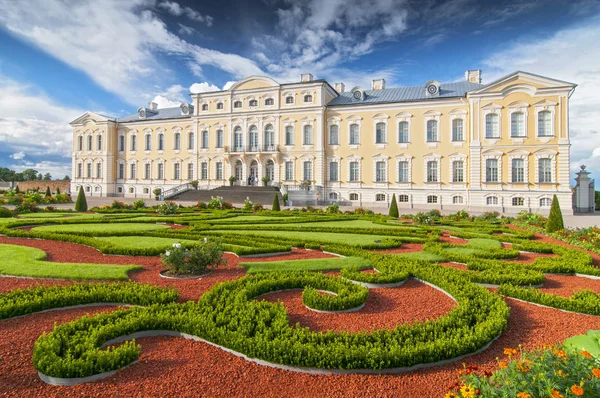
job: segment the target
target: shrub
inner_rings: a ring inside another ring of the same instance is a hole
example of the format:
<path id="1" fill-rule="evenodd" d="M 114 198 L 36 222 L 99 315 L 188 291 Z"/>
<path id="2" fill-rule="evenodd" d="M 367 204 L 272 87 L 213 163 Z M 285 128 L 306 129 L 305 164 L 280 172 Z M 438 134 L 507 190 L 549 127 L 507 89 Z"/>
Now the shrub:
<path id="1" fill-rule="evenodd" d="M 258 202 L 255 202 L 252 207 L 252 210 L 255 212 L 261 211 L 263 210 L 263 206 Z"/>
<path id="2" fill-rule="evenodd" d="M 25 212 L 23 213 L 31 212 L 35 212 L 39 211 L 39 207 L 37 205 L 38 202 L 35 201 L 35 199 L 28 198 L 26 199 L 25 199 L 17 206 L 15 210 L 18 212 Z"/>
<path id="3" fill-rule="evenodd" d="M 56 190 L 56 195 L 59 195 L 61 193 L 59 187 L 57 187 Z"/>
<path id="4" fill-rule="evenodd" d="M 115 209 L 129 209 L 130 207 L 130 206 L 123 202 L 117 200 L 113 200 L 112 204 L 111 204 L 110 208 Z"/>
<path id="5" fill-rule="evenodd" d="M 330 214 L 335 214 L 339 213 L 339 205 L 334 203 L 334 204 L 328 206 L 326 210 L 327 213 Z"/>
<path id="6" fill-rule="evenodd" d="M 58 203 L 69 203 L 72 201 L 70 196 L 67 194 L 62 194 L 57 192 L 56 196 L 54 198 L 55 202 Z"/>
<path id="7" fill-rule="evenodd" d="M 161 215 L 171 215 L 176 214 L 178 207 L 176 203 L 172 201 L 168 201 L 161 204 L 157 206 L 157 213 Z"/>
<path id="8" fill-rule="evenodd" d="M 247 197 L 244 202 L 244 206 L 243 209 L 246 210 L 252 210 L 253 206 L 253 202 Z"/>
<path id="9" fill-rule="evenodd" d="M 194 180 L 190 182 L 190 183 L 196 191 L 197 187 L 198 189 L 199 182 L 198 180 Z"/>
<path id="10" fill-rule="evenodd" d="M 208 203 L 207 207 L 210 209 L 223 209 L 223 198 L 219 196 L 213 197 L 211 195 L 211 199 Z"/>
<path id="11" fill-rule="evenodd" d="M 392 199 L 389 211 L 389 216 L 395 218 L 396 220 L 399 216 L 399 214 L 396 198 L 395 192 L 392 197 Z"/>
<path id="12" fill-rule="evenodd" d="M 432 224 L 434 220 L 427 214 L 422 212 L 419 212 L 413 216 L 413 221 L 420 225 L 430 225 Z"/>
<path id="13" fill-rule="evenodd" d="M 17 194 L 21 193 L 18 185 L 17 185 L 14 192 Z"/>
<path id="14" fill-rule="evenodd" d="M 237 178 L 236 177 L 232 175 L 232 176 L 229 177 L 230 186 L 233 186 L 235 181 L 236 181 Z"/>
<path id="15" fill-rule="evenodd" d="M 374 214 L 372 210 L 366 209 L 362 207 L 359 207 L 354 209 L 354 214 L 367 215 Z"/>
<path id="16" fill-rule="evenodd" d="M 274 198 L 272 209 L 274 211 L 278 211 L 282 210 L 280 208 L 279 197 L 277 193 L 275 193 Z"/>
<path id="17" fill-rule="evenodd" d="M 556 195 L 554 195 L 547 223 L 546 224 L 546 233 L 552 233 L 564 229 L 564 225 L 563 218 L 558 199 Z"/>
<path id="18" fill-rule="evenodd" d="M 169 273 L 176 275 L 198 275 L 206 273 L 208 268 L 214 268 L 224 264 L 222 244 L 220 240 L 209 240 L 205 238 L 204 242 L 201 242 L 189 248 L 184 248 L 181 244 L 177 243 L 173 244 L 173 247 L 160 256 L 163 265 L 169 268 Z"/>
<path id="19" fill-rule="evenodd" d="M 481 215 L 477 217 L 477 219 L 485 221 L 489 221 L 496 220 L 500 215 L 500 213 L 496 211 L 488 211 L 486 212 L 485 212 Z"/>
<path id="20" fill-rule="evenodd" d="M 197 203 L 195 207 L 201 209 L 205 209 L 209 206 L 206 205 L 208 204 L 202 201 L 200 201 L 198 202 Z"/>
<path id="21" fill-rule="evenodd" d="M 155 188 L 153 191 L 153 195 L 154 194 L 156 198 L 160 197 L 160 196 L 162 192 L 163 191 L 159 188 Z"/>
<path id="22" fill-rule="evenodd" d="M 78 212 L 86 212 L 88 208 L 87 203 L 87 201 L 84 192 L 83 187 L 80 187 L 77 199 L 75 205 L 75 210 Z"/>
<path id="23" fill-rule="evenodd" d="M 8 218 L 13 216 L 13 212 L 10 210 L 4 207 L 0 206 L 0 218 Z"/>
<path id="24" fill-rule="evenodd" d="M 138 200 L 134 201 L 133 206 L 134 209 L 138 210 L 146 207 L 145 202 L 146 201 L 139 199 L 141 200 Z"/>
<path id="25" fill-rule="evenodd" d="M 282 194 L 282 200 L 284 203 L 288 202 L 289 198 L 288 194 L 286 192 L 283 196 Z"/>
<path id="26" fill-rule="evenodd" d="M 47 186 L 45 194 L 45 198 L 46 197 L 48 198 L 52 196 L 51 193 L 50 188 L 51 187 Z"/>

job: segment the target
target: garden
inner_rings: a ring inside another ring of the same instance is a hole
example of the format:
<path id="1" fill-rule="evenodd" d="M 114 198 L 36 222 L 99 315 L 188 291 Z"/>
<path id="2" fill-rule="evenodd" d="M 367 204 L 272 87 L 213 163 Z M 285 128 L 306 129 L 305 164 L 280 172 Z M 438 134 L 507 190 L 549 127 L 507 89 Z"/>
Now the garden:
<path id="1" fill-rule="evenodd" d="M 266 210 L 253 204 L 238 210 L 218 198 L 186 209 L 169 202 L 152 209 L 141 203 L 90 209 L 78 198 L 78 212 L 0 209 L 0 379 L 0 394 L 8 396 L 271 396 L 536 397 L 600 396 L 600 254 L 597 231 L 570 231 L 555 225 L 557 221 L 526 213 L 510 219 L 492 213 L 474 217 L 464 212 L 443 216 L 436 211 L 414 215 L 378 215 L 361 209 L 343 213 L 336 209 Z"/>

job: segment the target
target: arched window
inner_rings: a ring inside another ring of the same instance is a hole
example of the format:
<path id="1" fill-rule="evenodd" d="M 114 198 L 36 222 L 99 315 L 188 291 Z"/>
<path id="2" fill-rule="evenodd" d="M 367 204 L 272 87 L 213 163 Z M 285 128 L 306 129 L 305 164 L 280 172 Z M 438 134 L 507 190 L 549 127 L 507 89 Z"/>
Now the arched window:
<path id="1" fill-rule="evenodd" d="M 398 196 L 398 202 L 405 203 L 409 202 L 409 196 L 404 194 L 402 194 Z"/>
<path id="2" fill-rule="evenodd" d="M 120 135 L 119 138 L 119 151 L 121 152 L 125 151 L 125 137 L 124 135 Z"/>
<path id="3" fill-rule="evenodd" d="M 235 101 L 234 104 L 234 108 L 242 108 L 242 102 L 240 101 Z"/>
<path id="4" fill-rule="evenodd" d="M 330 192 L 329 195 L 329 200 L 337 200 L 338 198 L 338 194 L 334 192 Z"/>
<path id="5" fill-rule="evenodd" d="M 274 99 L 270 98 L 268 98 L 265 100 L 265 104 L 266 106 L 270 106 L 274 105 Z"/>
<path id="6" fill-rule="evenodd" d="M 350 193 L 349 197 L 350 201 L 358 201 L 359 199 L 359 195 L 356 193 Z"/>
<path id="7" fill-rule="evenodd" d="M 82 178 L 82 165 L 83 164 L 79 163 L 77 165 L 77 174 L 76 172 L 77 178 Z"/>
<path id="8" fill-rule="evenodd" d="M 386 139 L 386 127 L 385 123 L 381 122 L 380 122 L 376 124 L 376 144 L 385 144 L 387 140 Z"/>
<path id="9" fill-rule="evenodd" d="M 173 179 L 175 180 L 179 180 L 181 175 L 180 170 L 180 163 L 175 163 L 174 166 L 174 170 Z"/>
<path id="10" fill-rule="evenodd" d="M 538 136 L 553 136 L 552 127 L 552 121 L 551 123 L 552 113 L 549 111 L 542 111 L 538 113 Z"/>
<path id="11" fill-rule="evenodd" d="M 311 103 L 313 102 L 313 98 L 312 95 L 309 94 L 304 96 L 304 102 L 307 103 Z"/>
<path id="12" fill-rule="evenodd" d="M 194 140 L 194 134 L 193 132 L 189 132 L 188 135 L 188 149 L 193 151 L 195 143 Z"/>
<path id="13" fill-rule="evenodd" d="M 551 201 L 553 201 L 549 198 L 541 198 L 539 204 L 540 202 L 540 207 L 550 207 L 551 205 Z"/>
<path id="14" fill-rule="evenodd" d="M 243 145 L 243 136 L 241 127 L 237 126 L 234 130 L 234 147 L 236 151 L 240 151 L 242 149 Z"/>
<path id="15" fill-rule="evenodd" d="M 438 162 L 436 161 L 428 161 L 427 164 L 427 182 L 438 182 Z"/>
<path id="16" fill-rule="evenodd" d="M 511 115 L 511 137 L 524 137 L 525 135 L 524 125 L 525 121 L 525 117 L 523 112 L 513 112 Z"/>
<path id="17" fill-rule="evenodd" d="M 427 203 L 430 204 L 434 204 L 438 203 L 438 196 L 434 195 L 428 195 L 427 198 Z"/>
<path id="18" fill-rule="evenodd" d="M 252 125 L 249 130 L 249 145 L 251 149 L 249 150 L 253 150 L 256 151 L 258 148 L 258 128 L 254 125 Z"/>
<path id="19" fill-rule="evenodd" d="M 303 143 L 305 145 L 312 145 L 313 143 L 313 129 L 311 125 L 306 125 L 304 126 Z"/>
<path id="20" fill-rule="evenodd" d="M 386 200 L 386 195 L 381 193 L 377 194 L 376 195 L 376 201 L 381 202 Z"/>
<path id="21" fill-rule="evenodd" d="M 498 197 L 494 196 L 490 196 L 486 198 L 486 204 L 489 205 L 498 205 L 499 201 L 498 202 Z"/>
<path id="22" fill-rule="evenodd" d="M 273 150 L 275 144 L 274 139 L 275 138 L 273 126 L 271 124 L 267 124 L 265 127 L 264 136 L 264 141 L 265 149 L 268 150 Z"/>
<path id="23" fill-rule="evenodd" d="M 515 206 L 524 206 L 524 198 L 522 197 L 515 197 L 513 198 L 512 199 L 512 205 Z"/>
<path id="24" fill-rule="evenodd" d="M 257 107 L 258 105 L 258 101 L 254 99 L 249 101 L 249 106 L 252 107 Z"/>
<path id="25" fill-rule="evenodd" d="M 102 135 L 98 135 L 97 138 L 97 151 L 102 151 Z"/>
<path id="26" fill-rule="evenodd" d="M 338 145 L 339 143 L 339 126 L 334 124 L 330 126 L 329 137 L 329 144 L 332 145 Z"/>
<path id="27" fill-rule="evenodd" d="M 294 130 L 292 126 L 286 126 L 285 131 L 285 145 L 294 145 Z"/>
<path id="28" fill-rule="evenodd" d="M 463 197 L 461 196 L 455 196 L 451 199 L 453 200 L 453 204 L 463 204 Z"/>
<path id="29" fill-rule="evenodd" d="M 202 140 L 202 148 L 205 149 L 209 148 L 209 133 L 207 130 L 203 130 L 201 134 Z"/>
<path id="30" fill-rule="evenodd" d="M 145 137 L 145 149 L 146 151 L 150 151 L 151 149 L 151 136 L 150 134 L 146 134 Z"/>
<path id="31" fill-rule="evenodd" d="M 428 120 L 427 123 L 427 142 L 437 142 L 439 141 L 438 130 L 438 124 L 437 120 Z"/>
<path id="32" fill-rule="evenodd" d="M 202 111 L 208 111 L 208 104 L 202 104 L 202 108 L 201 106 Z"/>
<path id="33" fill-rule="evenodd" d="M 181 145 L 181 138 L 180 133 L 175 133 L 174 136 L 174 150 L 180 150 Z"/>
<path id="34" fill-rule="evenodd" d="M 131 138 L 131 149 L 129 149 L 133 152 L 136 151 L 137 144 L 136 139 L 137 138 L 136 135 L 132 135 Z"/>
<path id="35" fill-rule="evenodd" d="M 409 126 L 408 122 L 404 121 L 400 122 L 399 121 L 398 130 L 398 143 L 408 143 L 409 141 Z"/>
<path id="36" fill-rule="evenodd" d="M 359 145 L 360 143 L 360 138 L 359 125 L 357 124 L 351 124 L 350 127 L 350 131 L 349 144 L 352 145 Z"/>
<path id="37" fill-rule="evenodd" d="M 216 135 L 216 148 L 223 148 L 224 144 L 223 130 L 217 130 Z"/>
<path id="38" fill-rule="evenodd" d="M 485 137 L 488 138 L 498 138 L 500 137 L 499 130 L 499 119 L 498 114 L 494 113 L 490 113 L 486 115 L 486 130 Z"/>
<path id="39" fill-rule="evenodd" d="M 293 104 L 294 102 L 294 97 L 292 96 L 287 96 L 286 99 L 286 104 Z"/>
<path id="40" fill-rule="evenodd" d="M 193 163 L 188 163 L 187 166 L 187 179 L 189 180 L 193 180 L 194 178 L 194 167 Z"/>
<path id="41" fill-rule="evenodd" d="M 98 162 L 96 165 L 96 178 L 102 178 L 102 163 Z"/>
<path id="42" fill-rule="evenodd" d="M 216 106 L 217 110 L 221 110 L 224 109 L 224 104 L 222 102 L 218 102 Z"/>
<path id="43" fill-rule="evenodd" d="M 463 122 L 464 124 L 463 119 L 453 119 L 452 122 L 452 141 L 464 141 Z"/>
<path id="44" fill-rule="evenodd" d="M 158 149 L 159 151 L 163 151 L 164 149 L 164 134 L 162 133 L 161 132 L 158 136 Z"/>

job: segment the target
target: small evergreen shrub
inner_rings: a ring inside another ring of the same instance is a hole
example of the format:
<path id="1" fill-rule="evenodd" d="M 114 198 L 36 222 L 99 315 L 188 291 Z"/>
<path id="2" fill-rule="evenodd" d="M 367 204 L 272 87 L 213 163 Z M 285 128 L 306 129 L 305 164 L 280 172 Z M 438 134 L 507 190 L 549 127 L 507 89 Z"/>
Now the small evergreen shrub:
<path id="1" fill-rule="evenodd" d="M 51 187 L 47 186 L 45 194 L 45 197 L 48 198 L 52 196 L 51 193 L 50 188 Z"/>
<path id="2" fill-rule="evenodd" d="M 392 197 L 392 199 L 389 211 L 389 216 L 395 218 L 396 220 L 399 216 L 399 214 L 396 198 L 395 192 Z"/>
<path id="3" fill-rule="evenodd" d="M 331 205 L 327 207 L 326 212 L 329 214 L 335 214 L 339 213 L 339 205 L 334 203 L 334 204 Z"/>
<path id="4" fill-rule="evenodd" d="M 255 212 L 261 211 L 263 210 L 263 206 L 258 202 L 255 202 L 252 207 L 252 210 Z"/>
<path id="5" fill-rule="evenodd" d="M 134 201 L 133 206 L 134 209 L 138 210 L 146 207 L 145 202 L 146 201 L 139 199 L 141 200 L 138 200 Z"/>
<path id="6" fill-rule="evenodd" d="M 4 207 L 0 206 L 0 218 L 8 218 L 13 216 L 13 212 L 10 210 Z"/>
<path id="7" fill-rule="evenodd" d="M 77 199 L 75 205 L 75 210 L 78 212 L 86 212 L 88 208 L 87 203 L 87 201 L 84 192 L 83 187 L 80 187 Z"/>
<path id="8" fill-rule="evenodd" d="M 280 206 L 278 194 L 277 193 L 274 195 L 274 199 L 272 209 L 274 211 L 281 211 Z"/>
<path id="9" fill-rule="evenodd" d="M 564 225 L 563 218 L 558 199 L 556 195 L 554 195 L 553 200 L 551 206 L 550 213 L 546 225 L 546 233 L 552 233 L 564 229 Z"/>
<path id="10" fill-rule="evenodd" d="M 58 186 L 56 189 L 56 194 L 57 196 L 60 195 L 61 191 L 60 193 L 60 190 Z"/>
<path id="11" fill-rule="evenodd" d="M 223 258 L 223 251 L 221 241 L 204 239 L 204 242 L 200 242 L 190 248 L 186 248 L 176 242 L 171 248 L 161 255 L 161 260 L 163 265 L 169 268 L 169 273 L 177 275 L 200 275 L 206 273 L 209 268 L 214 268 L 222 265 L 226 262 Z"/>
<path id="12" fill-rule="evenodd" d="M 171 215 L 176 214 L 178 207 L 178 206 L 175 202 L 169 201 L 170 202 L 165 202 L 161 204 L 157 207 L 157 213 L 161 215 Z"/>

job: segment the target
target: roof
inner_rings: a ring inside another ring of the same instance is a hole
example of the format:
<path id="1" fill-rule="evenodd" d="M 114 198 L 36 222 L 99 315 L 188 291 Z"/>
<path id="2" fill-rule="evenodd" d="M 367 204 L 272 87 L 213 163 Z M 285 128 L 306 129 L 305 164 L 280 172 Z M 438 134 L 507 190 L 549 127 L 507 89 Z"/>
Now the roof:
<path id="1" fill-rule="evenodd" d="M 432 100 L 442 98 L 464 97 L 467 92 L 482 88 L 482 84 L 464 81 L 458 82 L 441 84 L 439 94 L 435 96 L 426 96 L 425 86 L 409 86 L 405 87 L 389 88 L 378 90 L 365 90 L 366 97 L 363 101 L 354 99 L 351 92 L 345 92 L 330 101 L 326 106 L 354 105 L 367 104 L 388 103 L 418 101 L 423 100 Z"/>
<path id="2" fill-rule="evenodd" d="M 137 112 L 136 113 L 124 116 L 117 119 L 118 123 L 137 121 L 152 120 L 165 119 L 186 118 L 190 118 L 193 114 L 194 107 L 190 104 L 190 114 L 186 115 L 181 115 L 181 107 L 175 107 L 158 109 L 153 111 L 146 109 L 146 117 L 142 119 L 139 116 Z"/>

